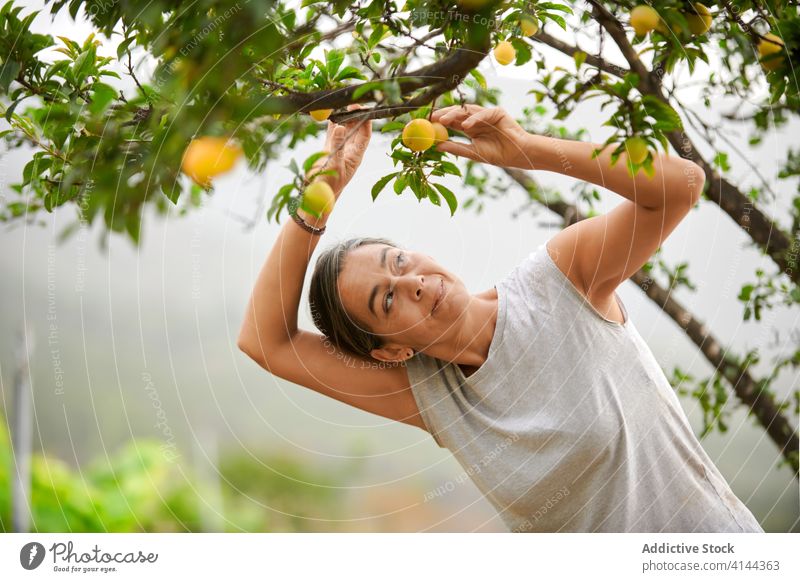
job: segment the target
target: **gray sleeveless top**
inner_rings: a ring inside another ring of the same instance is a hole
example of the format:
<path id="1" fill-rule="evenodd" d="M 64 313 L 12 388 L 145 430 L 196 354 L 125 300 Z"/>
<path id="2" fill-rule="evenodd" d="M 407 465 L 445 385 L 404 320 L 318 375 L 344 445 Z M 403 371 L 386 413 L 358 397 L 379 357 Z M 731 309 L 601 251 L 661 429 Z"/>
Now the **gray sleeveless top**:
<path id="1" fill-rule="evenodd" d="M 697 440 L 673 390 L 656 359 L 636 329 L 618 295 L 614 294 L 624 315 L 625 324 L 604 319 L 559 269 L 542 244 L 496 285 L 499 305 L 495 330 L 486 361 L 468 378 L 458 366 L 419 352 L 406 362 L 412 392 L 423 420 L 438 445 L 449 450 L 513 532 L 763 532 L 758 522 L 732 490 Z"/>

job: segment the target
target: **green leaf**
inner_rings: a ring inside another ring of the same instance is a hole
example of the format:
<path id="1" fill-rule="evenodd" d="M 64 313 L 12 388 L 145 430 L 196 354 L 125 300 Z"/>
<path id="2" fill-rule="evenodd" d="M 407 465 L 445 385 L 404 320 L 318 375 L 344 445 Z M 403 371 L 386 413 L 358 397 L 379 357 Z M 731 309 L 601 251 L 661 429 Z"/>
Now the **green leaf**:
<path id="1" fill-rule="evenodd" d="M 458 206 L 458 201 L 453 192 L 443 185 L 442 184 L 434 183 L 433 185 L 439 192 L 444 198 L 447 203 L 451 213 L 451 218 L 454 214 Z"/>
<path id="2" fill-rule="evenodd" d="M 120 43 L 117 48 L 117 55 L 118 59 L 122 59 L 123 55 L 125 55 L 128 50 L 130 46 L 134 41 L 134 38 L 127 38 Z"/>
<path id="3" fill-rule="evenodd" d="M 641 100 L 644 107 L 648 114 L 657 120 L 653 127 L 663 131 L 679 130 L 683 129 L 681 117 L 670 105 L 651 95 L 644 95 Z"/>
<path id="4" fill-rule="evenodd" d="M 749 301 L 753 290 L 754 290 L 754 286 L 751 284 L 747 284 L 742 287 L 739 296 L 738 294 L 738 299 L 742 301 Z"/>
<path id="5" fill-rule="evenodd" d="M 181 190 L 176 180 L 176 182 L 171 183 L 171 186 L 164 182 L 161 185 L 161 190 L 164 195 L 174 204 L 172 205 L 177 205 L 181 192 Z"/>
<path id="6" fill-rule="evenodd" d="M 125 219 L 125 227 L 132 240 L 138 245 L 140 241 L 141 218 L 139 213 L 135 210 L 128 210 Z"/>
<path id="7" fill-rule="evenodd" d="M 396 179 L 393 186 L 395 192 L 398 196 L 404 191 L 407 185 L 408 181 L 408 174 L 402 172 Z"/>
<path id="8" fill-rule="evenodd" d="M 473 76 L 477 81 L 482 89 L 487 89 L 487 84 L 485 78 L 477 69 L 472 69 L 469 73 L 469 75 Z"/>
<path id="9" fill-rule="evenodd" d="M 646 175 L 650 178 L 653 178 L 655 175 L 655 169 L 653 163 L 652 154 L 649 154 L 647 159 L 642 163 L 642 166 Z"/>
<path id="10" fill-rule="evenodd" d="M 355 78 L 363 80 L 367 78 L 356 68 L 351 66 L 347 66 L 341 70 L 334 80 L 339 81 L 343 81 L 347 79 Z"/>
<path id="11" fill-rule="evenodd" d="M 444 173 L 447 174 L 458 176 L 460 177 L 462 175 L 460 169 L 456 165 L 451 162 L 446 161 L 442 161 L 439 166 Z"/>
<path id="12" fill-rule="evenodd" d="M 25 96 L 19 99 L 18 99 L 11 104 L 8 108 L 5 113 L 5 118 L 10 124 L 12 117 L 14 111 L 21 101 L 22 101 L 28 96 Z"/>
<path id="13" fill-rule="evenodd" d="M 6 60 L 0 67 L 0 91 L 7 92 L 11 82 L 16 78 L 21 68 L 21 64 L 13 60 Z"/>
<path id="14" fill-rule="evenodd" d="M 303 164 L 303 168 L 306 174 L 310 171 L 314 163 L 321 158 L 327 155 L 325 151 L 321 151 L 313 154 L 307 158 Z"/>
<path id="15" fill-rule="evenodd" d="M 391 121 L 384 124 L 381 129 L 381 133 L 385 133 L 400 130 L 405 127 L 405 123 L 400 121 Z"/>
<path id="16" fill-rule="evenodd" d="M 379 22 L 376 22 L 374 25 L 373 31 L 367 41 L 367 43 L 370 49 L 379 43 L 382 38 L 385 31 L 385 26 Z"/>
<path id="17" fill-rule="evenodd" d="M 383 85 L 383 81 L 371 81 L 373 82 L 368 82 L 361 85 L 353 91 L 353 100 L 356 100 L 368 92 L 376 89 L 380 89 Z"/>
<path id="18" fill-rule="evenodd" d="M 426 196 L 433 204 L 437 206 L 441 206 L 441 200 L 436 192 L 429 184 L 425 183 L 423 186 L 423 190 Z"/>
<path id="19" fill-rule="evenodd" d="M 408 183 L 412 191 L 415 195 L 419 202 L 425 197 L 423 189 L 422 181 L 417 170 L 413 172 L 408 175 Z"/>
<path id="20" fill-rule="evenodd" d="M 91 47 L 91 48 L 81 53 L 73 65 L 73 72 L 76 86 L 80 86 L 85 78 L 89 75 L 96 65 L 95 60 L 96 54 L 95 47 Z"/>
<path id="21" fill-rule="evenodd" d="M 379 179 L 373 186 L 371 190 L 371 194 L 373 201 L 374 201 L 390 180 L 399 174 L 399 172 L 394 172 Z"/>
<path id="22" fill-rule="evenodd" d="M 106 84 L 99 82 L 93 84 L 93 94 L 91 99 L 91 103 L 88 108 L 93 115 L 97 115 L 103 112 L 107 108 L 111 101 L 117 97 L 117 93 L 114 88 Z"/>
<path id="23" fill-rule="evenodd" d="M 566 23 L 565 19 L 563 17 L 556 15 L 552 14 L 548 14 L 548 18 L 552 20 L 558 24 L 562 29 L 566 31 L 567 30 Z"/>
<path id="24" fill-rule="evenodd" d="M 516 57 L 514 63 L 515 66 L 520 66 L 531 60 L 532 56 L 530 45 L 522 39 L 517 37 L 512 37 L 510 41 L 516 52 Z"/>
<path id="25" fill-rule="evenodd" d="M 334 78 L 344 60 L 344 54 L 341 50 L 333 49 L 335 50 L 328 51 L 326 55 L 326 68 L 329 78 Z"/>

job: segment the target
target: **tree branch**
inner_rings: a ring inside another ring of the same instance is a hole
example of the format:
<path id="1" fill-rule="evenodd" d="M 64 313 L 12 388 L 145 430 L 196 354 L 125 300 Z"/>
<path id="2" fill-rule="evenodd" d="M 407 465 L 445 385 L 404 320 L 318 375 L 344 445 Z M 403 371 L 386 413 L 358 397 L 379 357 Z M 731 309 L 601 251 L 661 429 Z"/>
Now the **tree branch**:
<path id="1" fill-rule="evenodd" d="M 668 140 L 681 157 L 697 163 L 703 170 L 706 176 L 707 190 L 706 196 L 731 217 L 737 225 L 748 233 L 753 241 L 758 244 L 796 285 L 800 285 L 799 252 L 789 253 L 792 248 L 790 237 L 768 216 L 755 206 L 755 202 L 727 180 L 717 174 L 712 166 L 700 154 L 692 141 L 685 132 L 675 131 L 665 134 Z M 594 16 L 613 38 L 631 68 L 640 78 L 638 88 L 641 93 L 653 96 L 668 104 L 667 100 L 662 91 L 660 80 L 645 67 L 628 40 L 624 29 L 618 20 L 596 0 L 587 0 L 593 7 Z"/>
<path id="2" fill-rule="evenodd" d="M 566 55 L 572 57 L 578 52 L 583 52 L 587 54 L 585 62 L 605 72 L 621 78 L 630 71 L 627 69 L 606 61 L 595 55 L 589 54 L 578 47 L 569 44 L 546 33 L 540 29 L 536 34 L 528 38 L 542 43 L 561 52 Z"/>
<path id="3" fill-rule="evenodd" d="M 407 94 L 423 88 L 429 88 L 423 95 L 402 104 L 376 108 L 341 112 L 331 115 L 330 119 L 337 123 L 344 123 L 354 117 L 361 119 L 375 119 L 389 117 L 408 111 L 410 107 L 418 107 L 427 103 L 437 96 L 459 85 L 471 70 L 475 68 L 486 55 L 489 47 L 487 35 L 486 41 L 480 47 L 472 48 L 458 47 L 446 58 L 411 72 L 405 77 L 397 78 L 401 94 Z M 261 106 L 273 113 L 285 113 L 306 112 L 316 109 L 340 109 L 351 103 L 360 103 L 374 100 L 369 90 L 357 99 L 353 99 L 354 92 L 366 83 L 341 88 L 323 90 L 311 93 L 303 93 L 272 97 L 263 100 Z"/>

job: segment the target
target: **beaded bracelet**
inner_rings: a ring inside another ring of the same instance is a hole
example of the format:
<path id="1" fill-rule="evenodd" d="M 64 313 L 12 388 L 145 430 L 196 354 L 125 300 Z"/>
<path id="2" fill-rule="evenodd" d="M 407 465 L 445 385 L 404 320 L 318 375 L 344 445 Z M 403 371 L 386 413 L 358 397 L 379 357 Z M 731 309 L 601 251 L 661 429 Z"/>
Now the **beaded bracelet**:
<path id="1" fill-rule="evenodd" d="M 310 233 L 318 236 L 325 232 L 326 228 L 326 224 L 321 228 L 317 228 L 310 225 L 303 220 L 297 213 L 297 207 L 295 206 L 292 208 L 290 208 L 290 214 L 296 223 L 300 226 L 305 230 Z"/>

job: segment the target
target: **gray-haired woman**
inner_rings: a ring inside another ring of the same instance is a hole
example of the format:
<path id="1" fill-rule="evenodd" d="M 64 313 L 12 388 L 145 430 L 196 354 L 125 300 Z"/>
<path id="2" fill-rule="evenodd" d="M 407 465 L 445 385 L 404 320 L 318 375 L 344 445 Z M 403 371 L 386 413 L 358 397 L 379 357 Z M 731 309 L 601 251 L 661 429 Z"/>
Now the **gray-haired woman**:
<path id="1" fill-rule="evenodd" d="M 642 531 L 653 532 L 763 531 L 746 506 L 736 497 L 694 435 L 675 394 L 654 357 L 630 319 L 615 289 L 640 268 L 700 199 L 705 181 L 700 167 L 675 156 L 654 155 L 655 178 L 627 173 L 625 155 L 612 167 L 609 148 L 592 160 L 591 152 L 600 145 L 528 134 L 502 109 L 468 105 L 437 110 L 431 118 L 470 137 L 470 143 L 445 142 L 436 146 L 442 151 L 499 166 L 551 171 L 604 186 L 626 198 L 613 211 L 571 225 L 528 254 L 512 271 L 490 289 L 472 294 L 460 278 L 422 251 L 404 248 L 382 237 L 350 239 L 321 253 L 311 279 L 309 303 L 319 334 L 297 328 L 297 315 L 307 266 L 326 221 L 297 210 L 307 224 L 285 223 L 258 277 L 237 345 L 268 372 L 364 410 L 429 431 L 439 446 L 450 450 L 512 531 Z M 326 162 L 339 176 L 324 176 L 338 197 L 358 167 L 371 137 L 371 123 L 363 123 L 345 143 L 346 132 L 359 126 L 355 120 L 343 126 L 329 122 L 326 149 L 338 153 Z"/>

